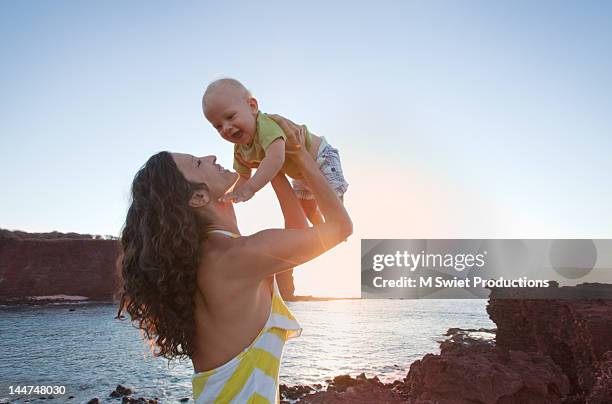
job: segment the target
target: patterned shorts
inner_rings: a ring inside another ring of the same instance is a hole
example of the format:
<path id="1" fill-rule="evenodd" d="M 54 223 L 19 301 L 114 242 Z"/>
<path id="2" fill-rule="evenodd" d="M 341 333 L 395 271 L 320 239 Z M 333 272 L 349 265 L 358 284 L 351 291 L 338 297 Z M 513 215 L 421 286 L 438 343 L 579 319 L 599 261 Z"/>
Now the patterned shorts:
<path id="1" fill-rule="evenodd" d="M 342 200 L 344 194 L 347 190 L 349 184 L 344 178 L 338 150 L 328 144 L 324 137 L 322 137 L 317 156 L 317 164 L 328 182 Z M 296 195 L 300 199 L 310 200 L 315 198 L 307 184 L 304 181 L 292 179 L 292 186 Z"/>

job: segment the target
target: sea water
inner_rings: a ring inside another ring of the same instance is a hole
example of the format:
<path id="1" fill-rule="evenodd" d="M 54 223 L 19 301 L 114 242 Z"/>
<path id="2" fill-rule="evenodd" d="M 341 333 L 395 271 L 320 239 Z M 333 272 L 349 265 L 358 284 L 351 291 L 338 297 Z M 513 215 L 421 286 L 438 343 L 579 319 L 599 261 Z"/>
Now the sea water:
<path id="1" fill-rule="evenodd" d="M 9 386 L 65 386 L 65 395 L 47 394 L 45 402 L 85 402 L 97 396 L 103 402 L 121 402 L 108 396 L 118 384 L 134 388 L 136 397 L 158 398 L 163 402 L 177 402 L 184 398 L 191 398 L 191 377 L 193 370 L 190 360 L 172 362 L 152 356 L 150 346 L 142 341 L 141 333 L 127 321 L 115 320 L 116 306 L 109 304 L 61 304 L 60 305 L 0 307 L 0 402 L 24 402 L 27 396 L 9 394 Z M 288 306 L 303 327 L 302 335 L 286 343 L 280 374 L 280 382 L 288 385 L 324 383 L 329 379 L 342 374 L 356 375 L 365 372 L 368 377 L 377 376 L 385 382 L 404 378 L 411 363 L 426 354 L 439 352 L 438 343 L 448 328 L 491 328 L 495 326 L 486 313 L 486 300 L 355 300 L 289 302 Z"/>

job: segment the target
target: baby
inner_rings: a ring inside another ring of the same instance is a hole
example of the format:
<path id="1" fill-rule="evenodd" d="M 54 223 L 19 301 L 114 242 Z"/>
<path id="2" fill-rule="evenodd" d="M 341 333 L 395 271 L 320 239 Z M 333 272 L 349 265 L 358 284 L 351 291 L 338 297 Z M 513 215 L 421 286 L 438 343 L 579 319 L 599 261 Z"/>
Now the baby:
<path id="1" fill-rule="evenodd" d="M 205 91 L 202 102 L 203 111 L 206 118 L 224 139 L 234 144 L 234 169 L 240 174 L 240 178 L 233 191 L 224 196 L 224 200 L 231 200 L 235 202 L 243 202 L 248 200 L 276 176 L 279 171 L 291 177 L 293 188 L 302 205 L 304 211 L 310 222 L 314 224 L 321 223 L 323 219 L 318 209 L 312 193 L 304 181 L 298 168 L 291 160 L 285 158 L 285 144 L 286 136 L 281 128 L 269 117 L 258 109 L 258 102 L 238 80 L 226 78 L 215 81 L 209 85 Z M 323 137 L 319 137 L 306 130 L 305 135 L 306 148 L 317 162 L 322 172 L 341 199 L 349 186 L 343 175 L 338 150 L 329 145 Z M 251 176 L 251 167 L 257 167 L 255 174 Z"/>

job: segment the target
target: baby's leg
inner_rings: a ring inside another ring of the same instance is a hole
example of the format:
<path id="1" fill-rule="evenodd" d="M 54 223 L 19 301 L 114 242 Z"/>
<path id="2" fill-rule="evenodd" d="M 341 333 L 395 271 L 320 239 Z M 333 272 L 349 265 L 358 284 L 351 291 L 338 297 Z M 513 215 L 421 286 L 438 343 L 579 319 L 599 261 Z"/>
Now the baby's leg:
<path id="1" fill-rule="evenodd" d="M 305 213 L 308 219 L 313 225 L 320 224 L 324 222 L 323 217 L 319 210 L 315 199 L 300 199 L 300 202 Z"/>

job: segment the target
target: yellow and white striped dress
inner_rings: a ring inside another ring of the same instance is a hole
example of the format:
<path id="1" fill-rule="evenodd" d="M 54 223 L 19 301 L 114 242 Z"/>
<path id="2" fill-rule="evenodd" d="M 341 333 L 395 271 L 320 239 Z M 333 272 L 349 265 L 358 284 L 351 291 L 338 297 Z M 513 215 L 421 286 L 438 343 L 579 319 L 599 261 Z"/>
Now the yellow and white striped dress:
<path id="1" fill-rule="evenodd" d="M 287 339 L 299 336 L 301 332 L 301 327 L 284 302 L 278 289 L 276 278 L 274 278 L 271 308 L 269 318 L 259 334 L 251 344 L 235 357 L 226 363 L 214 369 L 194 374 L 192 378 L 193 396 L 196 404 L 213 403 L 237 403 L 270 404 L 279 402 L 279 370 L 283 347 Z"/>

